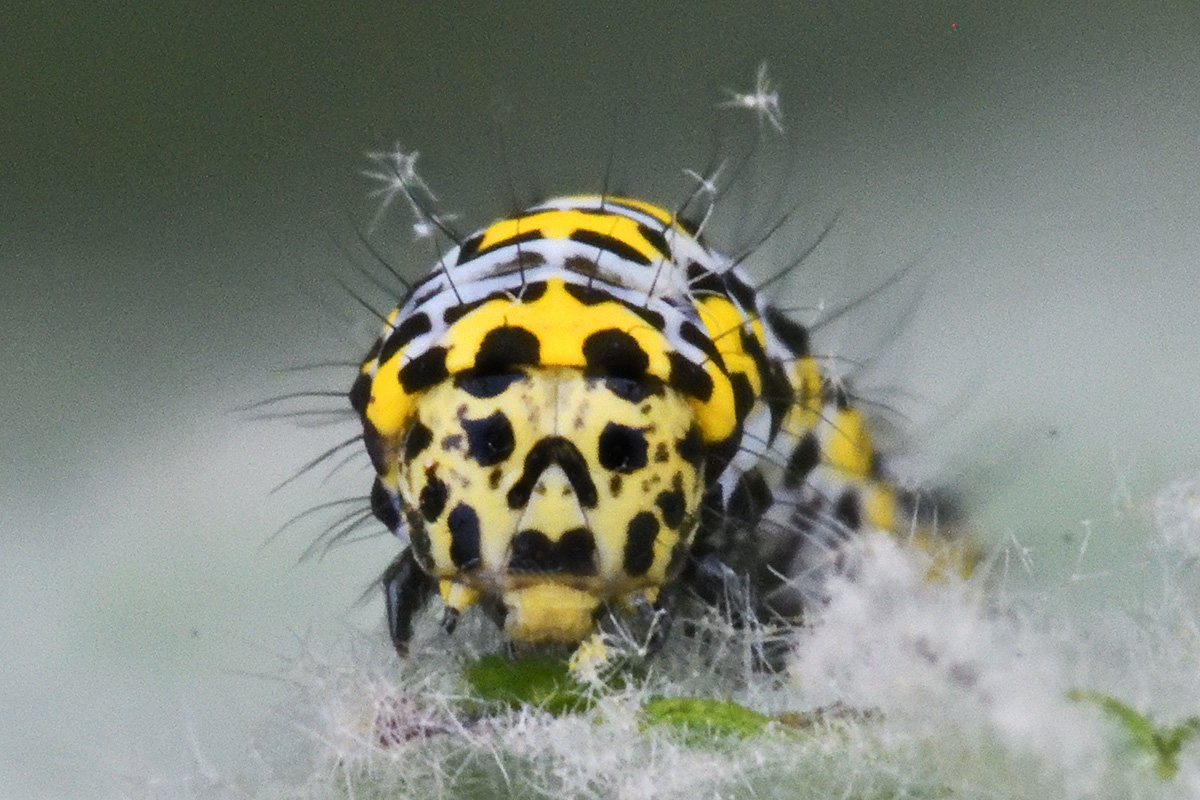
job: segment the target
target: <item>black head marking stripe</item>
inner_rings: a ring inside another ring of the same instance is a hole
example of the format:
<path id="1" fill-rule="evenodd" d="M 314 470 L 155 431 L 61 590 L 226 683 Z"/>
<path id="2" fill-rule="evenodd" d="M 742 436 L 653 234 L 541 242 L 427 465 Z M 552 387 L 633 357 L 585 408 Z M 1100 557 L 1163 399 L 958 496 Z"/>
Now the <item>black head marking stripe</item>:
<path id="1" fill-rule="evenodd" d="M 534 486 L 541 475 L 551 464 L 557 464 L 566 475 L 574 490 L 580 505 L 584 508 L 595 508 L 598 501 L 597 489 L 592 479 L 586 459 L 573 443 L 561 436 L 550 436 L 538 441 L 526 455 L 522 475 L 507 493 L 507 502 L 511 509 L 523 508 L 527 505 Z"/>
<path id="2" fill-rule="evenodd" d="M 660 529 L 658 521 L 651 512 L 642 511 L 629 522 L 623 556 L 623 565 L 627 574 L 634 577 L 644 575 L 654 563 L 654 544 Z"/>
<path id="3" fill-rule="evenodd" d="M 504 462 L 512 454 L 515 445 L 514 432 L 508 417 L 501 411 L 497 410 L 491 415 L 482 419 L 462 419 L 462 426 L 467 435 L 467 455 L 482 466 L 493 466 Z"/>
<path id="4" fill-rule="evenodd" d="M 512 573 L 537 574 L 560 573 L 576 575 L 593 575 L 597 572 L 594 538 L 590 531 L 585 528 L 577 528 L 564 532 L 558 541 L 552 541 L 541 531 L 530 529 L 519 532 L 512 540 L 508 571 Z"/>
<path id="5" fill-rule="evenodd" d="M 447 525 L 451 534 L 450 555 L 452 563 L 460 570 L 469 570 L 479 566 L 481 557 L 480 542 L 480 521 L 474 509 L 465 503 L 458 503 L 447 517 Z"/>

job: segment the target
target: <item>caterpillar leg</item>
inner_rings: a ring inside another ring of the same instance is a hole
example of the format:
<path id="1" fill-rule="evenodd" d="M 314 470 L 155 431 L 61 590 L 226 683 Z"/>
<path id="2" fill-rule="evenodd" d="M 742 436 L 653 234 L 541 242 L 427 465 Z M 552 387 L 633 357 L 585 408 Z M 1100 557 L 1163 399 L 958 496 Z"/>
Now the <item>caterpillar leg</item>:
<path id="1" fill-rule="evenodd" d="M 670 585 L 659 590 L 640 593 L 628 602 L 628 607 L 634 611 L 639 625 L 639 631 L 644 638 L 645 657 L 650 657 L 662 650 L 670 633 L 675 613 L 677 585 Z"/>
<path id="2" fill-rule="evenodd" d="M 408 654 L 408 643 L 412 636 L 412 624 L 414 616 L 420 611 L 436 589 L 436 582 L 420 568 L 410 548 L 405 548 L 388 567 L 380 581 L 385 595 L 386 613 L 390 637 L 397 653 L 402 657 Z"/>

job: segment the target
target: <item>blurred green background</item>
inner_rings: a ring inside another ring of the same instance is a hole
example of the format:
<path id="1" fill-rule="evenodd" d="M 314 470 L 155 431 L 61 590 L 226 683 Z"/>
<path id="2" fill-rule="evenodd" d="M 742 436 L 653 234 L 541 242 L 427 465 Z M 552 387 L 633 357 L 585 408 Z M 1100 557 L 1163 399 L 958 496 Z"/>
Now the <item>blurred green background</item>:
<path id="1" fill-rule="evenodd" d="M 355 469 L 323 486 L 316 474 L 273 494 L 270 489 L 342 433 L 246 419 L 237 407 L 300 386 L 345 389 L 344 373 L 280 375 L 279 367 L 360 356 L 376 323 L 336 286 L 336 278 L 357 281 L 354 231 L 372 218 L 363 152 L 400 142 L 419 151 L 422 175 L 467 230 L 511 209 L 512 195 L 600 190 L 611 154 L 616 186 L 670 205 L 689 188 L 683 168 L 703 169 L 738 116 L 716 108 L 728 89 L 749 90 L 761 60 L 779 84 L 787 135 L 768 136 L 742 189 L 757 225 L 794 205 L 796 224 L 764 253 L 786 259 L 841 210 L 835 233 L 781 299 L 792 306 L 840 305 L 914 260 L 919 278 L 820 334 L 822 350 L 875 360 L 865 391 L 904 411 L 893 418 L 911 439 L 911 475 L 962 487 L 982 538 L 1029 547 L 1036 573 L 1053 585 L 1080 573 L 1078 602 L 1118 602 L 1141 591 L 1152 495 L 1168 481 L 1200 471 L 1200 346 L 1195 322 L 1200 273 L 1200 11 L 1192 2 L 812 2 L 788 3 L 318 3 L 193 5 L 174 2 L 9 5 L 0 34 L 0 421 L 0 796 L 54 798 L 170 794 L 199 751 L 218 768 L 238 761 L 267 708 L 288 694 L 269 677 L 309 639 L 380 622 L 380 603 L 354 604 L 396 548 L 383 538 L 296 565 L 323 522 L 307 520 L 266 542 L 284 520 L 320 500 L 365 491 L 368 478 Z M 433 261 L 428 242 L 399 246 L 389 255 L 411 274 Z M 1082 521 L 1091 519 L 1093 539 L 1080 560 Z"/>

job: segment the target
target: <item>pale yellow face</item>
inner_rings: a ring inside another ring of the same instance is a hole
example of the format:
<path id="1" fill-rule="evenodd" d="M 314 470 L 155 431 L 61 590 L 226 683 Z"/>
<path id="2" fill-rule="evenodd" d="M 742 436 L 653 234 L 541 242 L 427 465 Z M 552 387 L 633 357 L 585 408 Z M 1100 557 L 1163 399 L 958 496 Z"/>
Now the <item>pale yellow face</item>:
<path id="1" fill-rule="evenodd" d="M 702 490 L 703 448 L 688 401 L 658 380 L 586 376 L 575 368 L 529 367 L 489 376 L 457 376 L 431 389 L 420 398 L 399 454 L 399 493 L 406 507 L 413 549 L 422 567 L 435 577 L 466 590 L 468 599 L 485 598 L 501 605 L 506 632 L 518 641 L 579 641 L 592 630 L 592 615 L 602 602 L 628 600 L 640 593 L 652 595 L 678 572 L 694 531 Z"/>

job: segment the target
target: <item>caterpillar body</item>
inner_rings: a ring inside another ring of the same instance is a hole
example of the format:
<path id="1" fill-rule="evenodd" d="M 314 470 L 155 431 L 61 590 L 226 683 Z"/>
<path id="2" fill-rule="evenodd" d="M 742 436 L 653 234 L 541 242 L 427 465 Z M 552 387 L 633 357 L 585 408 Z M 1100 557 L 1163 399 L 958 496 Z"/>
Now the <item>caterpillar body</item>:
<path id="1" fill-rule="evenodd" d="M 390 635 L 398 651 L 406 652 L 415 615 L 435 593 L 441 595 L 447 632 L 467 609 L 478 604 L 514 642 L 582 642 L 594 633 L 602 613 L 638 608 L 665 622 L 682 589 L 713 599 L 726 579 L 744 577 L 754 586 L 760 612 L 794 618 L 807 600 L 803 577 L 838 568 L 842 544 L 867 531 L 897 532 L 911 514 L 909 499 L 880 476 L 866 420 L 845 388 L 822 372 L 803 325 L 770 304 L 739 265 L 707 245 L 699 224 L 639 199 L 575 195 L 546 202 L 490 225 L 452 247 L 400 302 L 364 359 L 349 394 L 374 470 L 371 511 L 406 545 L 382 577 Z"/>

